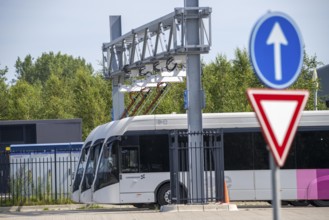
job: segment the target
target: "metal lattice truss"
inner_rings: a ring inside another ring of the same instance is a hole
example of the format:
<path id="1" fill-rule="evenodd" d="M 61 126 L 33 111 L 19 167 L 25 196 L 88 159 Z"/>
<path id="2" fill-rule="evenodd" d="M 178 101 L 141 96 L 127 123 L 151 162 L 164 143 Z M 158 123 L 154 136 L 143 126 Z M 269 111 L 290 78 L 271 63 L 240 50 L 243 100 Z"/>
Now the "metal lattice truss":
<path id="1" fill-rule="evenodd" d="M 164 82 L 164 77 L 179 77 L 177 76 L 165 76 L 165 74 L 173 75 L 177 69 L 181 72 L 185 70 L 184 67 L 186 63 L 186 55 L 191 54 L 195 54 L 208 53 L 211 45 L 211 8 L 207 7 L 199 7 L 195 8 L 175 8 L 174 12 L 160 18 L 138 28 L 134 29 L 130 32 L 116 39 L 109 43 L 104 43 L 102 48 L 103 54 L 103 73 L 106 78 L 122 78 L 115 83 L 121 84 L 124 79 L 140 77 L 145 77 L 146 83 L 151 80 L 154 83 Z M 187 45 L 186 38 L 186 21 L 189 19 L 198 19 L 199 27 L 199 45 Z M 152 76 L 153 81 L 150 79 L 150 75 L 158 75 Z M 188 13 L 192 11 L 195 13 Z"/>

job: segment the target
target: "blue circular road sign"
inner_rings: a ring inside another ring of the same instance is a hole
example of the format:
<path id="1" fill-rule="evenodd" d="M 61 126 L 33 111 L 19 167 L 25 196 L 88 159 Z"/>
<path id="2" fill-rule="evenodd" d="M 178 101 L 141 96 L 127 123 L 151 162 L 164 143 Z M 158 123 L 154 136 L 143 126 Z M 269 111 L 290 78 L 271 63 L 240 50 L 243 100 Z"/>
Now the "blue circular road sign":
<path id="1" fill-rule="evenodd" d="M 283 89 L 288 87 L 294 83 L 300 74 L 303 62 L 303 44 L 301 35 L 296 24 L 290 17 L 283 13 L 277 12 L 270 12 L 259 19 L 254 28 L 251 34 L 249 48 L 252 64 L 259 79 L 267 86 L 276 89 Z"/>

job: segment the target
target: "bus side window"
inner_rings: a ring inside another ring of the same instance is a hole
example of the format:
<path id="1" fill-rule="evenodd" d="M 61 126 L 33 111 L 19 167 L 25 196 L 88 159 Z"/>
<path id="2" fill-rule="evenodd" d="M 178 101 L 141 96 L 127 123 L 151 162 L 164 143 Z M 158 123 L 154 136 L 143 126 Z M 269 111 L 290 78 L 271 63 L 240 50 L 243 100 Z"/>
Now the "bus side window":
<path id="1" fill-rule="evenodd" d="M 297 169 L 312 169 L 329 168 L 329 131 L 314 130 L 316 131 L 304 131 L 298 132 L 297 137 L 297 144 L 296 148 L 297 160 Z"/>
<path id="2" fill-rule="evenodd" d="M 121 153 L 122 163 L 121 165 L 122 173 L 134 173 L 139 171 L 138 166 L 139 168 L 138 153 L 138 147 L 123 147 L 121 149 Z"/>
<path id="3" fill-rule="evenodd" d="M 141 135 L 139 140 L 140 146 L 140 172 L 169 172 L 169 143 L 168 135 L 166 134 L 154 134 L 152 135 Z"/>
<path id="4" fill-rule="evenodd" d="M 224 154 L 225 159 L 224 161 L 225 165 L 225 170 L 248 170 L 253 169 L 253 154 L 252 137 L 252 133 L 250 132 L 234 132 L 230 133 L 225 133 L 224 136 Z"/>

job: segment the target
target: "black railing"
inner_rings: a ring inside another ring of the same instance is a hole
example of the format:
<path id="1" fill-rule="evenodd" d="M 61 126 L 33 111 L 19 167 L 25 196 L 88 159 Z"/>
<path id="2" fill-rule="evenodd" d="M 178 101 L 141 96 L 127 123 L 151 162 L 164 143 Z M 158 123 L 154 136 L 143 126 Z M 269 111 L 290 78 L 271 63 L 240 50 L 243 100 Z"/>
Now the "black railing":
<path id="1" fill-rule="evenodd" d="M 171 203 L 175 204 L 194 203 L 198 203 L 200 200 L 202 203 L 215 202 L 219 202 L 224 200 L 224 157 L 223 134 L 221 130 L 209 130 L 203 132 L 203 143 L 192 143 L 189 147 L 188 139 L 189 135 L 198 135 L 196 134 L 188 134 L 187 132 L 177 131 L 173 131 L 171 134 L 170 158 L 171 192 Z M 204 170 L 199 172 L 203 172 L 202 186 L 193 186 L 193 181 L 191 181 L 192 175 L 189 170 L 189 161 L 191 156 L 197 154 L 203 155 Z M 200 187 L 203 193 L 196 195 L 197 199 L 191 196 L 196 194 L 192 192 L 192 190 Z M 189 151 L 194 151 L 194 154 L 190 154 Z"/>
<path id="2" fill-rule="evenodd" d="M 74 172 L 78 163 L 79 152 L 57 152 L 55 151 L 49 154 L 39 153 L 24 154 L 20 155 L 18 154 L 12 155 L 8 152 L 1 153 L 2 155 L 0 163 L 0 206 L 24 205 L 47 204 L 55 204 L 71 202 L 71 186 L 73 182 Z"/>

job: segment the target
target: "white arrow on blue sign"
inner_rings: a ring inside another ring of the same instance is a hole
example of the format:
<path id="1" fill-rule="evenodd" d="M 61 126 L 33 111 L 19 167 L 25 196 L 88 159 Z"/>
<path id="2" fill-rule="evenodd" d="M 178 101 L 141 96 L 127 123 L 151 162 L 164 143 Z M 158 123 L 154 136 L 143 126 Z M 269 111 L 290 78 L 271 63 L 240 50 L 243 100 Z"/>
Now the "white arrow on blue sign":
<path id="1" fill-rule="evenodd" d="M 252 63 L 255 71 L 259 79 L 268 87 L 276 89 L 283 89 L 288 87 L 295 82 L 299 75 L 303 64 L 303 44 L 301 35 L 297 26 L 293 20 L 290 17 L 283 13 L 277 12 L 270 12 L 258 20 L 252 32 L 250 40 L 249 49 Z"/>

